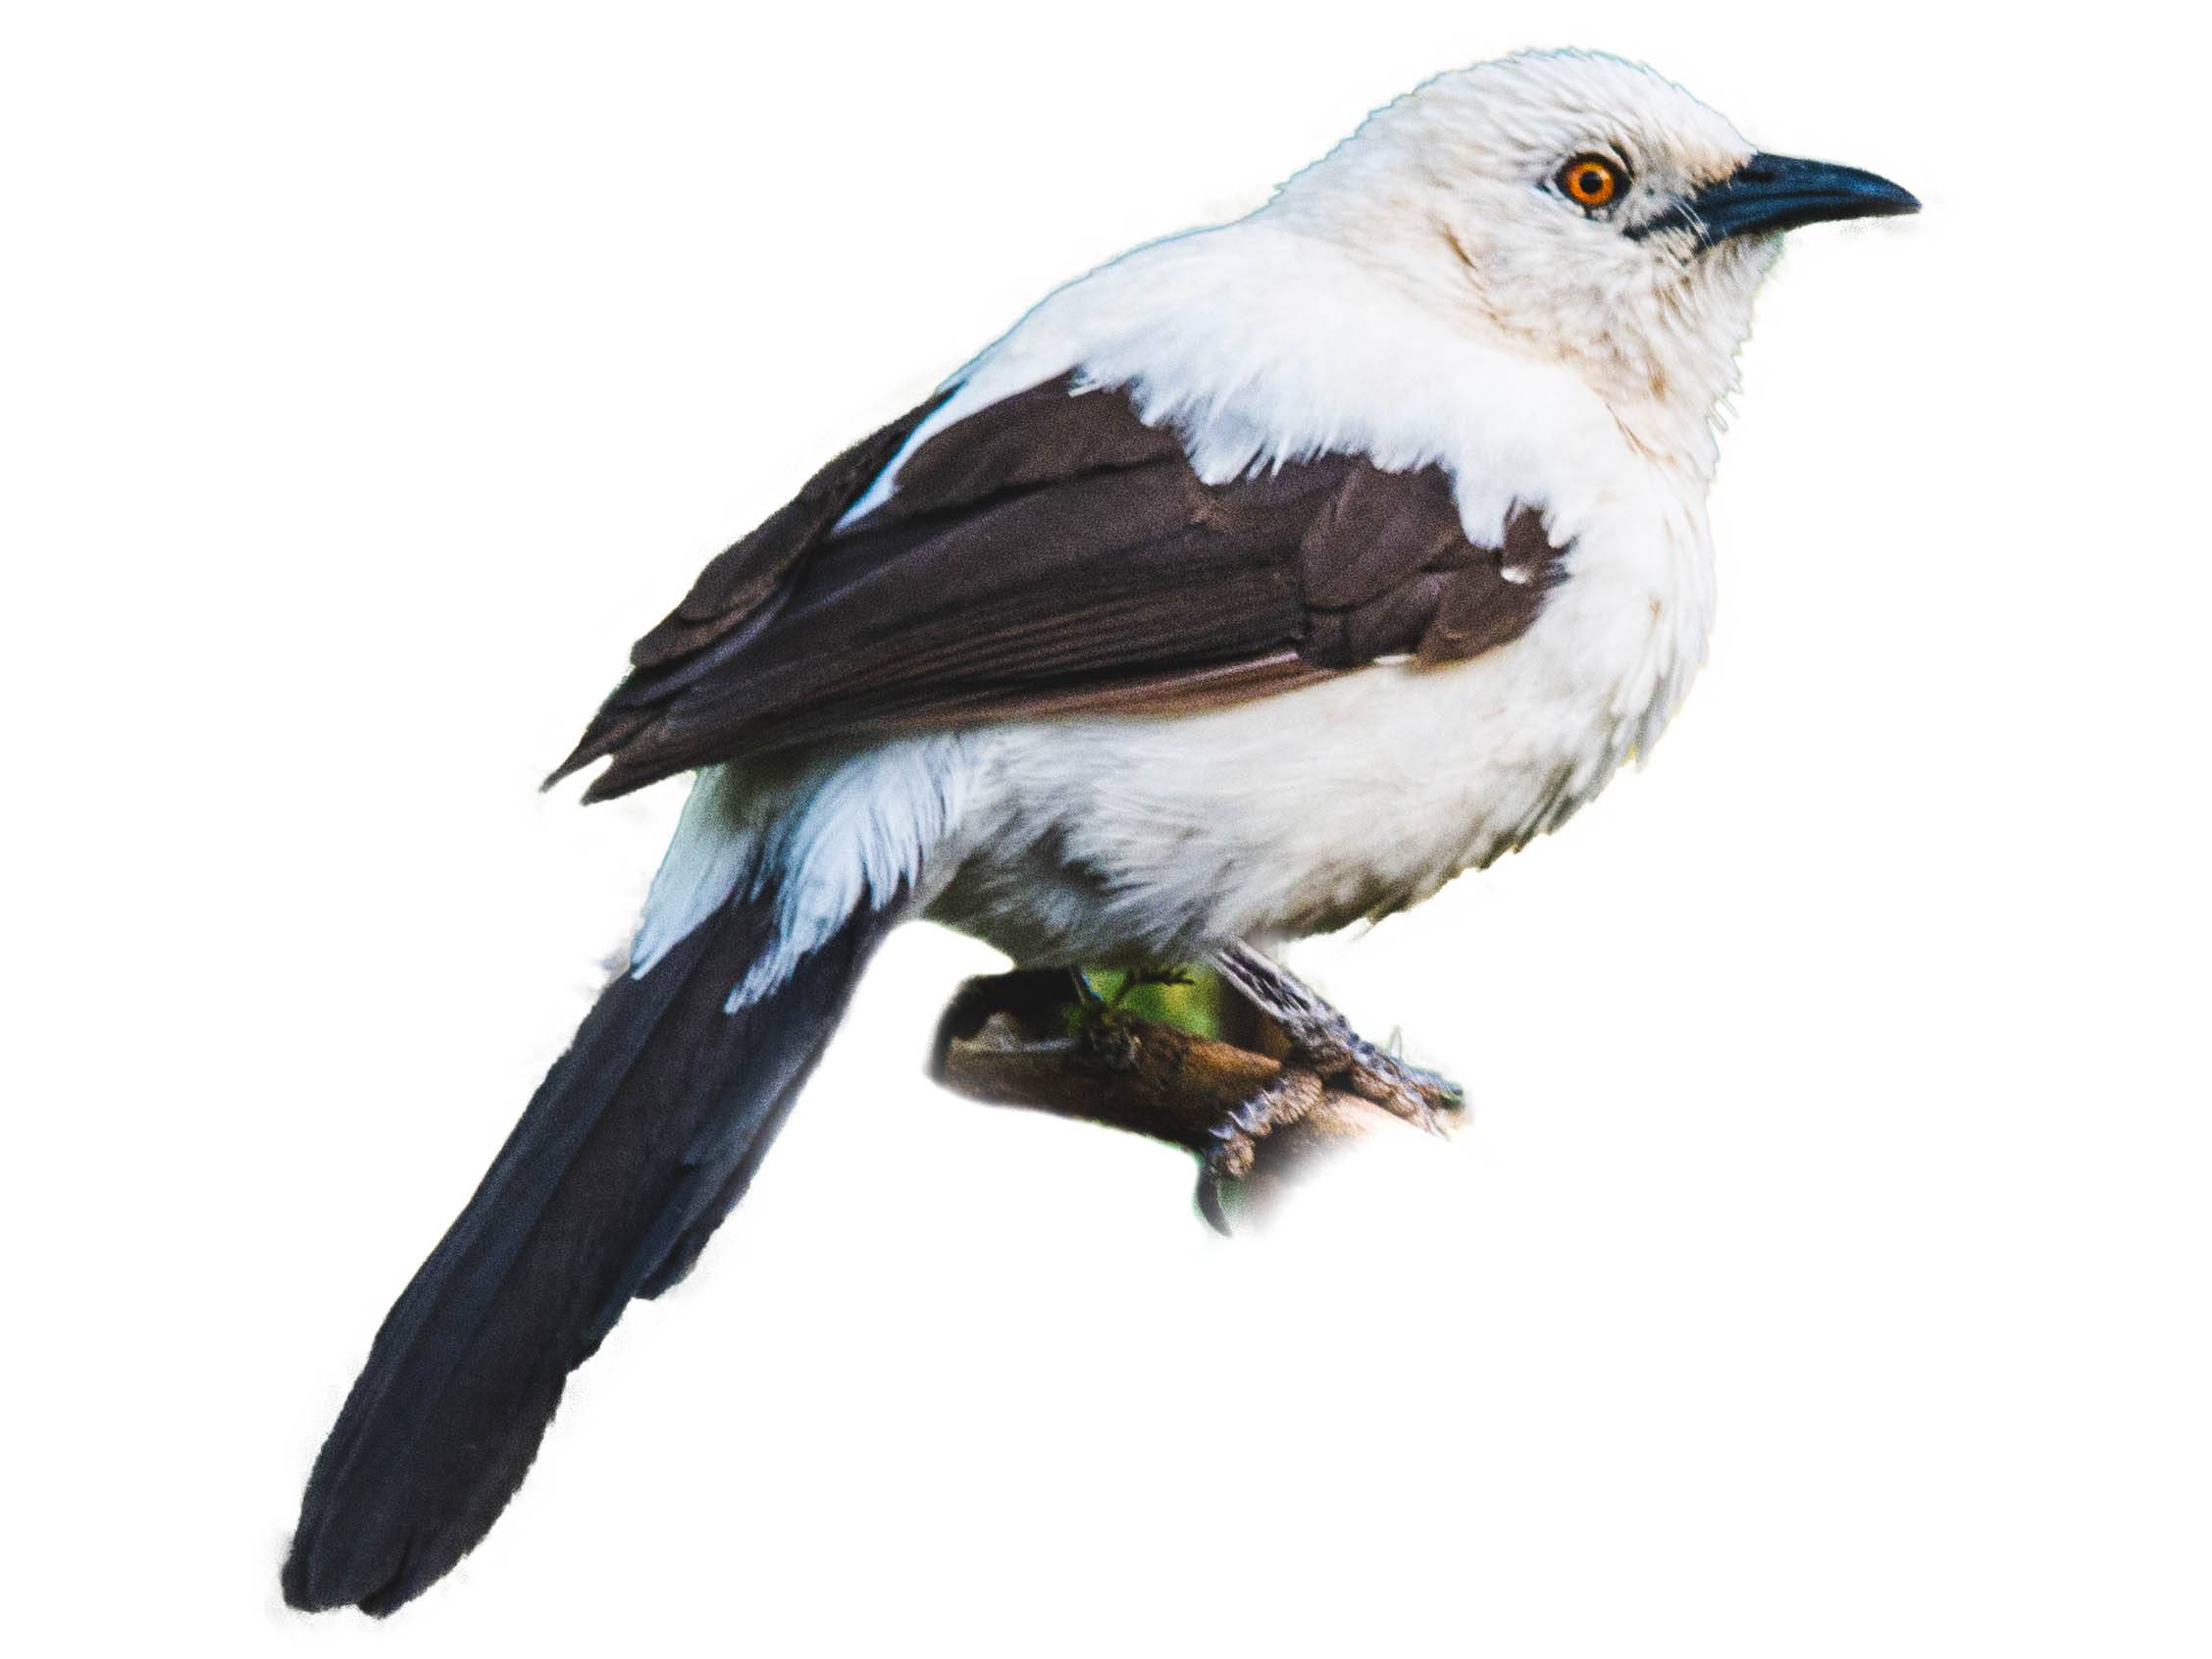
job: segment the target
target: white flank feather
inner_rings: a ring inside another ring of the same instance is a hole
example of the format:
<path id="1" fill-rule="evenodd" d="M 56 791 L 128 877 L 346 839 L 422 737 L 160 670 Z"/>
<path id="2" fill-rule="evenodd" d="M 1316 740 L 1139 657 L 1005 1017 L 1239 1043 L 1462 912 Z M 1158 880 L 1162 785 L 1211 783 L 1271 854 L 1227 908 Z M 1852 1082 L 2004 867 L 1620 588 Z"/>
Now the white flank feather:
<path id="1" fill-rule="evenodd" d="M 965 804 L 967 780 L 958 737 L 903 739 L 855 752 L 814 757 L 795 770 L 769 768 L 756 775 L 735 765 L 702 768 L 651 891 L 632 952 L 632 974 L 642 977 L 713 912 L 737 899 L 772 902 L 777 917 L 776 942 L 730 996 L 732 1011 L 781 986 L 800 959 L 826 942 L 863 905 L 879 907 L 919 890 L 929 854 L 944 841 Z"/>

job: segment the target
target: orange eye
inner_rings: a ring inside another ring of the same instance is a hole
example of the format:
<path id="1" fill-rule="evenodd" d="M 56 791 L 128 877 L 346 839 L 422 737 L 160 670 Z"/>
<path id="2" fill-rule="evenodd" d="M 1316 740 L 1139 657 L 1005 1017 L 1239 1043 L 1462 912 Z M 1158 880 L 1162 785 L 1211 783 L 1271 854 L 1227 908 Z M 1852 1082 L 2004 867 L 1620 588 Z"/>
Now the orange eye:
<path id="1" fill-rule="evenodd" d="M 1622 173 L 1615 163 L 1599 155 L 1585 154 L 1569 161 L 1557 177 L 1558 186 L 1569 199 L 1588 210 L 1602 208 L 1616 199 L 1625 181 Z"/>

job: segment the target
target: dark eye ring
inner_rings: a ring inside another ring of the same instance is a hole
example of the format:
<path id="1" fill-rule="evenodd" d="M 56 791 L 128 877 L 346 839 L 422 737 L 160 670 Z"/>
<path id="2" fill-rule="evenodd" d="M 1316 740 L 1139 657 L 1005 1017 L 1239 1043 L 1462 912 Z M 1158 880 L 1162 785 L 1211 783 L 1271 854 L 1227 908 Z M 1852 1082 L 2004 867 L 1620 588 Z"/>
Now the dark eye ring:
<path id="1" fill-rule="evenodd" d="M 1595 212 L 1615 202 L 1627 186 L 1629 180 L 1624 169 L 1607 156 L 1586 152 L 1569 160 L 1556 176 L 1555 182 L 1564 195 L 1586 211 Z"/>

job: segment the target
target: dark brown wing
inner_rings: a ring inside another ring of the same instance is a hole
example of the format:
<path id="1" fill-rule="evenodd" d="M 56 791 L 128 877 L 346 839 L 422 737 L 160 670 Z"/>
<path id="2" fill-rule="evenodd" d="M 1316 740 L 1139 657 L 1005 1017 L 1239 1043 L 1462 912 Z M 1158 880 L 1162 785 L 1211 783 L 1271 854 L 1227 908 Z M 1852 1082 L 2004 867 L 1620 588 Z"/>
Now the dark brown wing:
<path id="1" fill-rule="evenodd" d="M 1441 468 L 1388 473 L 1360 455 L 1328 454 L 1216 487 L 1200 481 L 1174 432 L 1146 425 L 1122 390 L 1077 390 L 1063 378 L 990 406 L 936 433 L 902 463 L 891 497 L 844 532 L 832 531 L 935 405 L 925 405 L 840 457 L 771 520 L 709 564 L 683 604 L 634 648 L 634 672 L 609 699 L 556 778 L 606 755 L 614 759 L 586 797 L 602 800 L 694 767 L 827 739 L 1050 713 L 1184 710 L 1266 694 L 1402 654 L 1432 661 L 1462 660 L 1518 637 L 1534 619 L 1563 567 L 1535 510 L 1516 510 L 1499 548 L 1470 543 Z"/>

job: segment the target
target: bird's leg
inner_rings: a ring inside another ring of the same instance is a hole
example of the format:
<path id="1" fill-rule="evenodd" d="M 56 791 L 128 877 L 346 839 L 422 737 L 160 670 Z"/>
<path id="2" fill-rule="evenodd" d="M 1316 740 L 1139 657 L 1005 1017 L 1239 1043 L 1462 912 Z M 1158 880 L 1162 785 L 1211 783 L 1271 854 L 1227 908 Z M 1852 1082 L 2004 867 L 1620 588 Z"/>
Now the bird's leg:
<path id="1" fill-rule="evenodd" d="M 1291 1049 L 1286 1070 L 1294 1065 L 1425 1128 L 1438 1128 L 1438 1115 L 1458 1110 L 1466 1098 L 1458 1085 L 1437 1074 L 1410 1064 L 1359 1035 L 1341 1012 L 1277 963 L 1241 941 L 1216 954 L 1215 963 L 1229 983 L 1281 1029 Z"/>
<path id="2" fill-rule="evenodd" d="M 1197 1196 L 1203 1215 L 1217 1230 L 1228 1231 L 1222 1201 L 1223 1183 L 1241 1179 L 1253 1168 L 1259 1144 L 1272 1133 L 1298 1123 L 1323 1103 L 1332 1088 L 1343 1090 L 1430 1131 L 1440 1131 L 1440 1115 L 1460 1108 L 1465 1099 L 1458 1086 L 1435 1074 L 1410 1065 L 1357 1034 L 1343 1014 L 1284 968 L 1241 941 L 1218 953 L 1213 961 L 1225 979 L 1256 1011 L 1281 1030 L 1289 1051 L 1276 1074 L 1212 1127 L 1213 1144 L 1206 1157 Z"/>
<path id="3" fill-rule="evenodd" d="M 1432 1132 L 1442 1132 L 1442 1116 L 1465 1104 L 1462 1091 L 1446 1078 L 1408 1063 L 1359 1035 L 1341 1012 L 1273 960 L 1241 942 L 1216 955 L 1215 967 L 1249 1006 L 1281 1032 L 1288 1050 L 1274 1075 L 1213 1124 L 1197 1193 L 1201 1213 L 1219 1232 L 1230 1230 L 1223 1201 L 1225 1187 L 1253 1171 L 1261 1141 L 1308 1118 L 1339 1090 Z"/>

